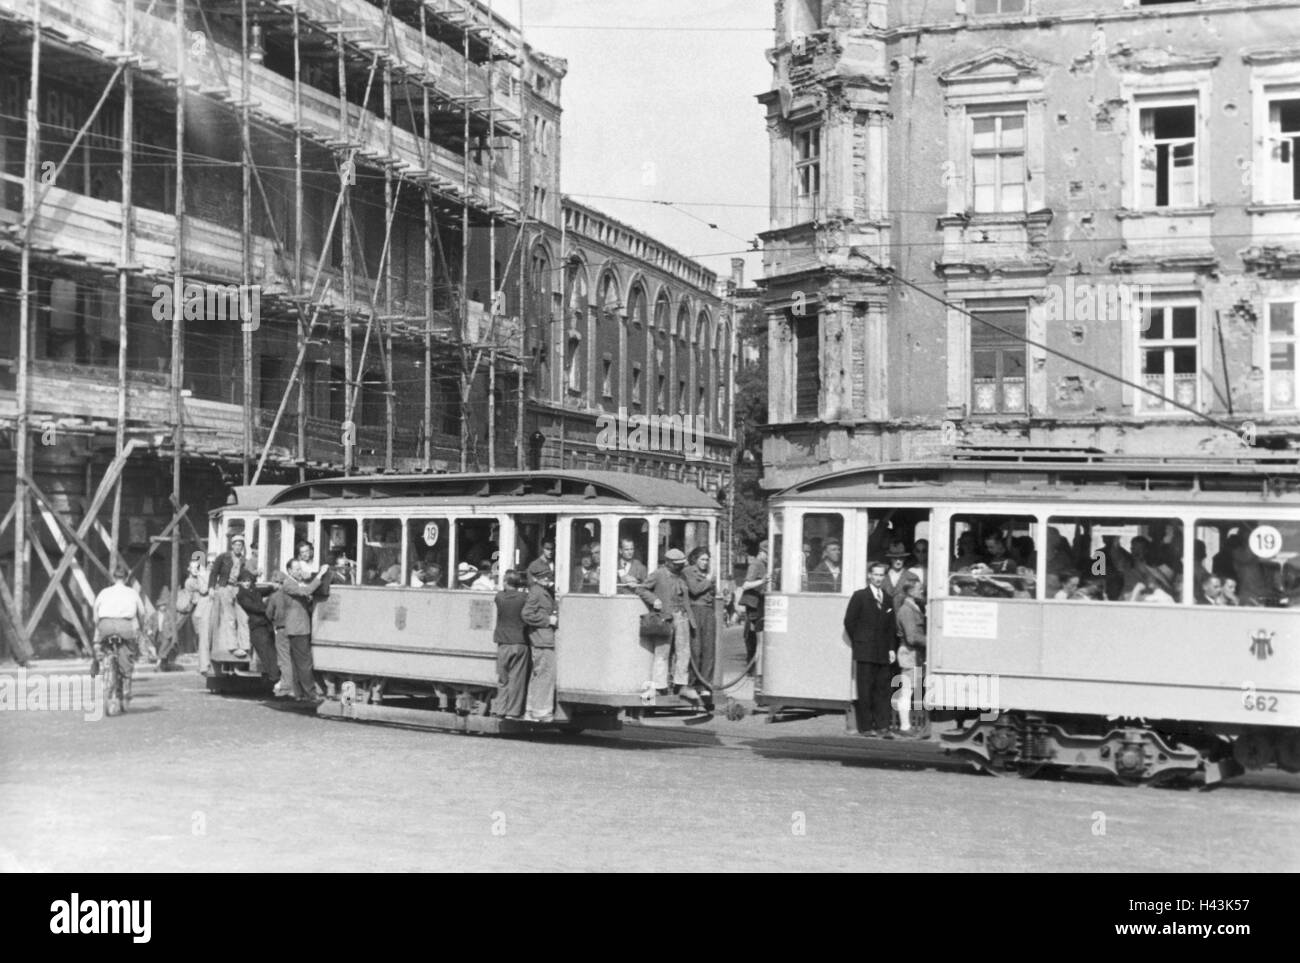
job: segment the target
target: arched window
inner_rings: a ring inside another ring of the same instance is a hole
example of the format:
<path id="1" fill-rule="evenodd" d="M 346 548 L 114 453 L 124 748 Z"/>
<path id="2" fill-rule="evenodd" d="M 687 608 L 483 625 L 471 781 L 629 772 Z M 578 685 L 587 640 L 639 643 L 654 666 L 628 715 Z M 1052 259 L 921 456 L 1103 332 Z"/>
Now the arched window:
<path id="1" fill-rule="evenodd" d="M 708 313 L 701 310 L 697 318 L 692 346 L 694 362 L 693 367 L 694 374 L 692 408 L 693 415 L 704 417 L 706 426 L 710 420 L 710 406 L 708 402 L 710 395 L 710 380 L 711 368 L 709 355 L 710 343 L 710 328 Z"/>
<path id="2" fill-rule="evenodd" d="M 619 361 L 620 340 L 619 311 L 621 307 L 617 277 L 611 270 L 602 275 L 598 291 L 598 326 L 595 342 L 595 361 L 598 378 L 593 404 L 598 406 L 617 407 L 621 395 L 620 372 L 615 368 Z"/>
<path id="3" fill-rule="evenodd" d="M 589 335 L 589 310 L 587 282 L 585 268 L 580 262 L 571 262 L 568 269 L 568 295 L 566 299 L 566 320 L 563 338 L 564 378 L 566 394 L 581 396 L 586 393 L 588 382 L 587 362 Z"/>
<path id="4" fill-rule="evenodd" d="M 678 309 L 675 337 L 675 376 L 676 412 L 684 416 L 691 414 L 693 397 L 691 386 L 692 374 L 691 367 L 689 334 L 690 328 L 690 304 L 684 301 Z"/>
<path id="5" fill-rule="evenodd" d="M 728 406 L 730 397 L 731 339 L 729 326 L 724 322 L 718 326 L 713 352 L 713 357 L 715 376 L 716 424 L 718 432 L 725 432 L 728 424 Z"/>
<path id="6" fill-rule="evenodd" d="M 653 372 L 654 378 L 653 389 L 655 393 L 654 407 L 656 412 L 667 413 L 672 411 L 673 399 L 673 347 L 671 335 L 671 315 L 670 304 L 666 293 L 661 292 L 655 303 L 652 328 Z"/>
<path id="7" fill-rule="evenodd" d="M 638 281 L 633 285 L 629 299 L 629 308 L 627 318 L 627 366 L 629 381 L 628 407 L 630 411 L 647 410 L 651 407 L 651 398 L 653 373 L 648 362 L 647 345 L 650 334 L 649 330 L 648 301 L 643 285 Z"/>
<path id="8" fill-rule="evenodd" d="M 529 264 L 530 302 L 527 309 L 526 321 L 529 344 L 538 365 L 538 383 L 552 398 L 558 395 L 557 386 L 553 381 L 555 366 L 553 356 L 557 354 L 556 339 L 551 317 L 553 278 L 549 254 L 543 244 L 536 244 L 533 249 Z M 559 354 L 563 355 L 563 345 L 559 345 Z"/>

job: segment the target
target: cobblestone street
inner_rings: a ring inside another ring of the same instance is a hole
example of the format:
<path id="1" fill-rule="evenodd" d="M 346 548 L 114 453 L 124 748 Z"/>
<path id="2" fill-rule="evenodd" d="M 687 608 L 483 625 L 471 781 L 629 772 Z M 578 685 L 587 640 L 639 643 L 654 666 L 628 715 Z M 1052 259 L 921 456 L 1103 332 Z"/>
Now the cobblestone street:
<path id="1" fill-rule="evenodd" d="M 759 716 L 689 727 L 673 725 L 578 737 L 491 738 L 330 721 L 257 698 L 212 696 L 194 672 L 138 676 L 133 709 L 123 717 L 87 722 L 76 712 L 4 712 L 0 721 L 0 871 L 337 870 L 1131 870 L 1300 870 L 1300 778 L 1271 771 L 1241 778 L 1213 791 L 1133 790 L 1073 775 L 1057 782 L 998 779 L 969 772 L 930 745 L 869 742 L 844 734 L 843 719 L 833 716 L 769 725 Z"/>

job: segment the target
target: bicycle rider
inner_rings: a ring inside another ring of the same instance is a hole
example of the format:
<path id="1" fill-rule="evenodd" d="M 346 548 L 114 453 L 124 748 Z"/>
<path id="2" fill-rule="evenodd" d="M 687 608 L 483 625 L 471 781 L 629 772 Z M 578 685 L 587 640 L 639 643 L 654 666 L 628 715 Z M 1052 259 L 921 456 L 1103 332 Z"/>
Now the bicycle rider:
<path id="1" fill-rule="evenodd" d="M 97 660 L 112 656 L 117 658 L 122 685 L 121 692 L 122 708 L 126 707 L 130 699 L 133 666 L 139 654 L 138 635 L 148 619 L 140 594 L 126 582 L 130 573 L 120 561 L 112 567 L 113 583 L 96 595 L 93 609 L 95 624 L 94 644 Z M 114 654 L 106 651 L 102 641 L 116 635 L 123 643 Z M 116 699 L 116 694 L 109 693 L 110 700 Z"/>

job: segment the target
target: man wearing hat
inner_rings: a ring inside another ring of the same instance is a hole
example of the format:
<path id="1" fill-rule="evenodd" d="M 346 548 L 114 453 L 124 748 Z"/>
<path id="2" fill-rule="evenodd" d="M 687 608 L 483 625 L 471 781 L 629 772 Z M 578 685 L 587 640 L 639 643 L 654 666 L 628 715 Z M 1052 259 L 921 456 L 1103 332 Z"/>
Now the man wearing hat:
<path id="1" fill-rule="evenodd" d="M 531 648 L 532 672 L 527 693 L 525 718 L 533 722 L 550 723 L 554 718 L 556 672 L 555 659 L 555 633 L 558 622 L 557 604 L 554 595 L 554 574 L 545 557 L 539 557 L 530 564 L 527 570 L 528 594 L 521 613 L 522 620 L 528 628 L 528 640 Z"/>
<path id="2" fill-rule="evenodd" d="M 233 585 L 237 582 L 239 574 L 246 565 L 246 539 L 242 533 L 233 533 L 228 540 L 228 551 L 220 554 L 212 566 L 209 577 L 209 589 L 215 589 Z"/>
<path id="3" fill-rule="evenodd" d="M 690 641 L 694 620 L 690 604 L 688 587 L 683 574 L 687 558 L 680 549 L 672 548 L 665 553 L 663 564 L 635 591 L 645 604 L 671 622 L 672 632 L 671 638 L 655 642 L 653 670 L 655 688 L 661 694 L 667 693 L 670 650 L 673 658 L 672 678 L 679 695 L 692 700 L 699 697 L 689 683 L 690 661 Z"/>
<path id="4" fill-rule="evenodd" d="M 218 556 L 212 567 L 209 577 L 209 586 L 213 600 L 212 623 L 212 650 L 225 651 L 238 658 L 246 657 L 249 647 L 249 633 L 246 613 L 236 604 L 237 580 L 248 564 L 245 557 L 246 543 L 244 534 L 234 533 L 228 538 L 229 550 Z"/>
<path id="5" fill-rule="evenodd" d="M 885 592 L 896 602 L 902 598 L 902 584 L 912 579 L 906 564 L 910 556 L 902 540 L 894 540 L 890 544 L 886 557 L 888 566 L 883 587 Z"/>

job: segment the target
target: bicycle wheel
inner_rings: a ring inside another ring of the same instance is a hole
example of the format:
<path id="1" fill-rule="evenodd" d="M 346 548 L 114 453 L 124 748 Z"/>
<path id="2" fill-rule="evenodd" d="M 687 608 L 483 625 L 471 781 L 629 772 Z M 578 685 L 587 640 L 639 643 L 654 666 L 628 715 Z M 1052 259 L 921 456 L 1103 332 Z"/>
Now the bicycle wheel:
<path id="1" fill-rule="evenodd" d="M 101 662 L 105 704 L 105 715 L 114 717 L 120 710 L 120 704 L 118 693 L 120 675 L 116 653 L 111 646 L 105 646 L 104 657 Z"/>

